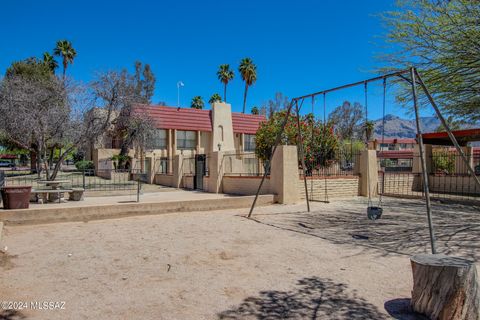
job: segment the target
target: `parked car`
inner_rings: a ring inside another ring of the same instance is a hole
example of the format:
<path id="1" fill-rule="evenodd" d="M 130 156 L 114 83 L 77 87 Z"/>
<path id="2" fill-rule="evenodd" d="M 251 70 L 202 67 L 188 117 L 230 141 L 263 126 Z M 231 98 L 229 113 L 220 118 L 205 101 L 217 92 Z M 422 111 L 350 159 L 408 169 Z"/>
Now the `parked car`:
<path id="1" fill-rule="evenodd" d="M 0 168 L 10 168 L 15 167 L 15 164 L 13 162 L 6 160 L 0 160 Z"/>

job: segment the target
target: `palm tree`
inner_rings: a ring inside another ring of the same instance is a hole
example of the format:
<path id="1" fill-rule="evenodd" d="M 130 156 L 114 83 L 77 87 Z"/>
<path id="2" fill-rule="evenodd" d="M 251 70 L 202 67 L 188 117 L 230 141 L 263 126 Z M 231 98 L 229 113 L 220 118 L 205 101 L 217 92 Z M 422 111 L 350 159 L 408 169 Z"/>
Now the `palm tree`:
<path id="1" fill-rule="evenodd" d="M 254 106 L 253 106 L 251 110 L 251 114 L 254 115 L 258 115 L 259 113 L 259 111 L 258 107 Z"/>
<path id="2" fill-rule="evenodd" d="M 212 104 L 216 102 L 222 102 L 221 97 L 218 93 L 214 93 L 209 100 L 209 104 Z"/>
<path id="3" fill-rule="evenodd" d="M 234 78 L 234 72 L 229 68 L 229 64 L 223 64 L 219 66 L 219 70 L 217 72 L 218 79 L 224 84 L 224 101 L 227 102 L 226 96 L 227 88 L 228 83 Z"/>
<path id="4" fill-rule="evenodd" d="M 58 64 L 57 62 L 51 54 L 47 52 L 46 51 L 43 55 L 43 63 L 50 69 L 53 74 L 55 73 L 56 68 L 58 68 Z"/>
<path id="5" fill-rule="evenodd" d="M 63 78 L 65 79 L 66 70 L 68 66 L 68 64 L 73 64 L 73 61 L 77 54 L 70 41 L 64 40 L 59 40 L 61 41 L 57 41 L 56 46 L 54 49 L 54 55 L 63 57 Z"/>
<path id="6" fill-rule="evenodd" d="M 243 113 L 245 113 L 246 103 L 247 94 L 248 90 L 248 87 L 252 85 L 256 82 L 257 79 L 256 66 L 250 58 L 245 58 L 241 60 L 239 67 L 239 71 L 242 78 L 245 82 L 244 100 L 243 107 Z"/>
<path id="7" fill-rule="evenodd" d="M 204 102 L 201 96 L 196 96 L 192 98 L 191 107 L 191 108 L 198 109 L 203 109 L 204 105 Z"/>
<path id="8" fill-rule="evenodd" d="M 373 135 L 374 130 L 375 126 L 375 123 L 372 121 L 367 121 L 369 120 L 365 121 L 364 126 L 365 134 L 367 143 L 370 141 Z"/>

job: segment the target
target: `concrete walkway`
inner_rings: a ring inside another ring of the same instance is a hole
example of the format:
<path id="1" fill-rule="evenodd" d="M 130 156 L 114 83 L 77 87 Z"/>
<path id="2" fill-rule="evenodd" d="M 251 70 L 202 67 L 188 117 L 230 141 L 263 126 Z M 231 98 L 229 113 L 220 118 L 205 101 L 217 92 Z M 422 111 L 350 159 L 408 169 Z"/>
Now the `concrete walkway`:
<path id="1" fill-rule="evenodd" d="M 207 199 L 217 199 L 230 198 L 234 196 L 223 194 L 218 194 L 195 191 L 191 191 L 176 189 L 170 189 L 169 191 L 146 193 L 140 195 L 140 203 L 155 203 L 177 201 L 204 200 Z M 94 197 L 86 195 L 84 201 L 70 201 L 39 204 L 34 203 L 30 203 L 30 209 L 42 209 L 65 208 L 72 208 L 93 206 L 118 204 L 127 203 L 133 203 L 137 201 L 137 196 L 135 192 L 129 195 L 113 196 L 106 196 Z"/>

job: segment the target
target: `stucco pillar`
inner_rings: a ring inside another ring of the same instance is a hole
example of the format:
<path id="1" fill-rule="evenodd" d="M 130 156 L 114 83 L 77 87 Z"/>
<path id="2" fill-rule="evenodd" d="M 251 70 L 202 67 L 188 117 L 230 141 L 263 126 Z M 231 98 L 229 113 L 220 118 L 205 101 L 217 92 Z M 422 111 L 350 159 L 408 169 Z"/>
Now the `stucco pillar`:
<path id="1" fill-rule="evenodd" d="M 455 160 L 455 171 L 453 171 L 457 174 L 469 174 L 468 168 L 467 167 L 459 153 L 456 152 L 455 155 L 456 155 Z M 466 146 L 468 147 L 461 147 L 467 159 L 469 164 L 472 168 L 474 167 L 473 156 L 473 149 L 474 148 Z"/>
<path id="2" fill-rule="evenodd" d="M 167 160 L 168 158 L 167 170 L 169 174 L 173 172 L 173 160 L 174 156 L 173 143 L 173 139 L 172 134 L 173 136 L 173 131 L 172 129 L 168 129 L 168 133 L 167 140 L 168 138 L 167 145 Z"/>
<path id="3" fill-rule="evenodd" d="M 360 173 L 360 186 L 359 194 L 362 196 L 369 196 L 369 186 L 370 188 L 370 195 L 375 197 L 378 193 L 377 191 L 378 185 L 378 172 L 377 161 L 376 150 L 365 150 L 361 152 L 360 159 L 360 167 L 359 165 Z"/>
<path id="4" fill-rule="evenodd" d="M 183 155 L 179 154 L 174 156 L 173 163 L 173 177 L 172 179 L 174 188 L 180 188 L 182 180 L 183 174 Z"/>
<path id="5" fill-rule="evenodd" d="M 150 165 L 146 168 L 145 168 L 147 176 L 147 183 L 151 184 L 154 183 L 155 177 L 155 156 L 154 154 L 152 155 L 146 156 L 145 159 L 149 164 Z"/>
<path id="6" fill-rule="evenodd" d="M 414 148 L 413 154 L 412 167 L 412 173 L 417 174 L 421 174 L 422 172 L 422 167 L 420 153 L 419 145 L 417 144 Z M 426 164 L 427 172 L 428 174 L 432 173 L 433 153 L 433 146 L 429 144 L 424 144 L 424 152 Z"/>
<path id="7" fill-rule="evenodd" d="M 270 181 L 272 190 L 275 195 L 275 201 L 282 204 L 292 204 L 298 202 L 300 198 L 298 187 L 299 174 L 298 167 L 298 162 L 297 147 L 289 145 L 279 145 L 277 148 L 272 160 L 270 176 Z"/>
<path id="8" fill-rule="evenodd" d="M 209 181 L 207 191 L 213 193 L 219 193 L 223 191 L 222 184 L 223 177 L 224 173 L 224 165 L 223 161 L 224 153 L 220 151 L 216 151 L 211 153 L 208 163 L 209 169 L 208 167 L 209 173 Z"/>

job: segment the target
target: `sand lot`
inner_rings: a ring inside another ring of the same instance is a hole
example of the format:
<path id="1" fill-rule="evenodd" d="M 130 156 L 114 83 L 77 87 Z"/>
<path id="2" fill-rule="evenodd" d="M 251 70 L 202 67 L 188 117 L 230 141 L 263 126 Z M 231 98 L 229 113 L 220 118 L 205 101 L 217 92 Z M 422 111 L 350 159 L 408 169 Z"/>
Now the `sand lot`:
<path id="1" fill-rule="evenodd" d="M 257 209 L 253 221 L 243 217 L 247 210 L 179 213 L 98 221 L 5 227 L 1 245 L 9 248 L 0 257 L 0 301 L 65 302 L 63 310 L 32 310 L 30 305 L 22 311 L 0 310 L 0 319 L 303 319 L 415 319 L 407 315 L 395 316 L 396 312 L 403 312 L 412 287 L 409 254 L 427 252 L 429 247 L 423 203 L 415 200 L 386 199 L 385 214 L 382 220 L 371 222 L 365 218 L 365 198 L 337 200 L 329 204 L 313 203 L 311 213 L 304 213 L 304 205 L 287 206 L 277 205 Z M 480 257 L 480 208 L 476 207 L 434 203 L 434 220 L 437 233 L 439 251 L 472 259 L 478 262 Z"/>

